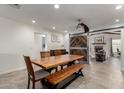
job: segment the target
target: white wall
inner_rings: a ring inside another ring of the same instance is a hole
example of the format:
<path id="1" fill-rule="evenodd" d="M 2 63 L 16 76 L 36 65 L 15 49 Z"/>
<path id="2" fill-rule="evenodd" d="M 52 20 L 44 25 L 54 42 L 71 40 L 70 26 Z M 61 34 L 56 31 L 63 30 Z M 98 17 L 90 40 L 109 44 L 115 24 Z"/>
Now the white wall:
<path id="1" fill-rule="evenodd" d="M 69 35 L 70 34 L 66 33 L 64 35 L 64 47 L 69 53 Z"/>
<path id="2" fill-rule="evenodd" d="M 53 49 L 60 49 L 64 48 L 64 35 L 63 34 L 53 33 L 49 33 L 48 31 L 47 35 L 47 39 L 48 47 L 47 45 L 48 49 L 48 50 Z M 51 34 L 54 34 L 58 36 L 59 42 L 51 42 Z"/>
<path id="3" fill-rule="evenodd" d="M 36 43 L 34 39 L 34 33 L 36 32 L 40 32 L 41 34 L 45 34 L 47 38 L 47 42 L 48 50 L 55 48 L 64 48 L 62 47 L 63 43 L 63 34 L 59 33 L 56 33 L 58 36 L 60 40 L 61 41 L 57 43 L 55 42 L 51 42 L 51 36 L 52 32 L 51 31 L 47 31 L 43 29 L 39 28 L 36 28 L 32 26 L 34 25 L 29 25 L 12 20 L 0 17 L 0 64 L 1 62 L 0 69 L 0 74 L 3 73 L 12 71 L 18 69 L 24 68 L 25 66 L 24 61 L 22 55 L 28 55 L 32 57 L 30 58 L 38 58 L 40 50 L 39 51 L 35 51 L 38 49 L 36 49 L 37 47 L 35 43 Z"/>
<path id="4" fill-rule="evenodd" d="M 121 34 L 121 68 L 124 72 L 124 29 L 122 29 Z"/>

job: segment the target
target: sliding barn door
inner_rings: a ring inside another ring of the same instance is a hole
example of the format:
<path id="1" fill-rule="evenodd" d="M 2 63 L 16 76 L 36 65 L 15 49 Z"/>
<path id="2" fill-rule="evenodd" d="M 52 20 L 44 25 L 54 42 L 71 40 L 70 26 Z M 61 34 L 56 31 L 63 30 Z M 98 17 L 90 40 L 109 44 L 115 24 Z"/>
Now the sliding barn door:
<path id="1" fill-rule="evenodd" d="M 89 63 L 88 50 L 89 50 L 88 47 L 88 36 L 86 35 L 79 34 L 81 35 L 77 34 L 79 35 L 72 34 L 74 35 L 70 35 L 70 54 L 79 55 L 85 56 L 83 57 L 85 58 L 81 59 L 81 62 L 85 63 Z"/>

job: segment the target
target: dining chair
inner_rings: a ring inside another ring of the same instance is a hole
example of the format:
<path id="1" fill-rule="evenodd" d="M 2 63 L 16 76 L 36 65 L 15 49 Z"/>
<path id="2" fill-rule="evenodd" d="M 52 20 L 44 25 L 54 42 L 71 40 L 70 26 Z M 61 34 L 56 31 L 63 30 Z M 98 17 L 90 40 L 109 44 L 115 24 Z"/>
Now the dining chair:
<path id="1" fill-rule="evenodd" d="M 40 52 L 41 59 L 44 58 L 50 57 L 50 51 L 42 51 L 44 52 Z M 54 68 L 56 72 L 58 71 L 57 67 L 54 67 L 47 70 L 47 71 L 51 73 L 51 72 Z"/>
<path id="2" fill-rule="evenodd" d="M 50 57 L 50 52 L 48 51 L 42 51 L 44 52 L 40 52 L 41 59 L 42 58 Z"/>
<path id="3" fill-rule="evenodd" d="M 54 50 L 54 55 L 57 56 L 62 55 L 62 51 L 60 50 Z"/>
<path id="4" fill-rule="evenodd" d="M 42 81 L 44 78 L 45 77 L 49 75 L 50 74 L 46 71 L 42 69 L 40 70 L 34 71 L 31 61 L 29 56 L 24 56 L 24 59 L 26 64 L 28 75 L 28 84 L 27 89 L 29 89 L 30 85 L 30 81 L 32 81 L 32 86 L 33 90 L 35 87 L 35 83 L 38 81 Z"/>

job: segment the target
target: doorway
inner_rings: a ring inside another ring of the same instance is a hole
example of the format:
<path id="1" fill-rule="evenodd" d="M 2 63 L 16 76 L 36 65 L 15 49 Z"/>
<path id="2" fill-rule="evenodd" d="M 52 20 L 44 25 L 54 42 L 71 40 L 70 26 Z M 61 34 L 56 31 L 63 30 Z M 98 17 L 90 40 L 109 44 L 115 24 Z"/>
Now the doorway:
<path id="1" fill-rule="evenodd" d="M 121 39 L 112 39 L 112 52 L 114 57 L 120 57 L 121 55 Z"/>
<path id="2" fill-rule="evenodd" d="M 43 51 L 47 50 L 46 39 L 46 35 L 42 35 L 42 51 Z"/>
<path id="3" fill-rule="evenodd" d="M 40 54 L 39 56 L 40 51 L 46 51 L 47 49 L 46 36 L 45 34 L 39 33 L 35 32 L 37 33 L 34 33 L 34 45 L 35 49 L 34 47 L 35 51 L 35 58 L 40 58 Z"/>

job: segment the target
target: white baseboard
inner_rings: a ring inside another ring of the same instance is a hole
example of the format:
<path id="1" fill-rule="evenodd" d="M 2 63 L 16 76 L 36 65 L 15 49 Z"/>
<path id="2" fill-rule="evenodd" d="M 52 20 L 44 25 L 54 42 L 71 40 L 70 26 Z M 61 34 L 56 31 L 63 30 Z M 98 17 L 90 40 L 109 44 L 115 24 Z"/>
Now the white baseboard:
<path id="1" fill-rule="evenodd" d="M 22 70 L 27 68 L 25 67 L 19 67 L 21 68 L 17 68 L 11 69 L 6 71 L 0 72 L 0 76 L 2 74 L 12 73 L 11 72 Z"/>

